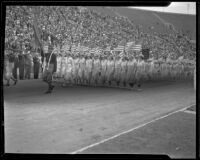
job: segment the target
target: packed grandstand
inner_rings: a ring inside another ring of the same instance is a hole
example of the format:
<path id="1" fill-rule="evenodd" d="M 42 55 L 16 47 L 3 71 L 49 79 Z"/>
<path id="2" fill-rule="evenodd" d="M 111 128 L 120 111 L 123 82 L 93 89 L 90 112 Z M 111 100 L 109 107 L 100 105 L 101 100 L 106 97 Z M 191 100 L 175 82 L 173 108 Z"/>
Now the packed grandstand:
<path id="1" fill-rule="evenodd" d="M 174 68 L 177 68 L 175 75 L 181 76 L 176 73 L 182 74 L 186 69 L 188 73 L 183 75 L 191 75 L 192 77 L 196 59 L 196 45 L 194 37 L 195 33 L 195 25 L 195 18 L 187 15 L 176 15 L 178 21 L 182 22 L 182 26 L 172 18 L 172 22 L 170 24 L 169 21 L 170 13 L 169 15 L 157 12 L 144 11 L 119 7 L 84 7 L 72 6 L 68 7 L 64 6 L 39 6 L 35 7 L 29 6 L 7 6 L 6 10 L 5 41 L 5 50 L 12 54 L 19 54 L 24 48 L 30 51 L 34 57 L 41 48 L 41 46 L 50 45 L 56 50 L 56 54 L 64 59 L 69 55 L 74 57 L 89 56 L 90 58 L 99 57 L 109 58 L 110 56 L 115 59 L 119 57 L 128 61 L 130 57 L 137 58 L 141 56 L 142 50 L 148 49 L 149 53 L 148 59 L 145 63 L 153 62 L 154 63 L 161 62 L 165 64 L 165 69 L 168 64 L 174 64 Z M 193 21 L 191 25 L 189 21 L 187 22 L 181 21 L 182 16 L 186 16 L 188 20 Z M 173 70 L 173 66 L 165 74 L 165 78 Z M 61 74 L 61 67 L 58 66 L 57 73 L 59 73 L 64 76 L 64 72 Z M 141 14 L 139 19 L 137 14 Z M 61 62 L 61 58 L 58 63 L 59 65 Z M 140 71 L 144 72 L 145 69 Z M 185 22 L 187 25 L 183 25 Z M 130 15 L 134 13 L 135 15 Z M 162 79 L 163 77 L 158 78 Z"/>

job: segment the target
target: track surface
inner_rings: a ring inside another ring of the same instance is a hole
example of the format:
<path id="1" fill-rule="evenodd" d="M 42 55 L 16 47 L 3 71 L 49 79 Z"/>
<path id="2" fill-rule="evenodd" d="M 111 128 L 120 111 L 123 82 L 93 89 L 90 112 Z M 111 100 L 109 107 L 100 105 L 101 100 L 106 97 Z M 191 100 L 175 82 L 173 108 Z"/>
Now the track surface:
<path id="1" fill-rule="evenodd" d="M 87 149 L 78 153 L 83 154 L 94 154 L 98 153 L 102 154 L 103 153 L 116 154 L 120 153 L 137 154 L 153 154 L 157 155 L 161 154 L 165 154 L 173 158 L 196 158 L 196 127 L 195 123 L 196 119 L 196 114 L 183 111 L 179 112 L 175 113 L 151 123 L 144 126 L 128 133 L 124 134 L 100 144 Z"/>
<path id="2" fill-rule="evenodd" d="M 191 83 L 165 83 L 150 83 L 144 86 L 144 90 L 139 92 L 113 88 L 74 87 L 66 87 L 64 88 L 57 86 L 52 94 L 43 94 L 47 87 L 41 80 L 24 80 L 19 82 L 16 86 L 4 87 L 5 139 L 5 153 L 59 153 L 71 153 L 84 147 L 102 140 L 145 123 L 174 111 L 185 107 L 195 103 L 195 93 Z"/>

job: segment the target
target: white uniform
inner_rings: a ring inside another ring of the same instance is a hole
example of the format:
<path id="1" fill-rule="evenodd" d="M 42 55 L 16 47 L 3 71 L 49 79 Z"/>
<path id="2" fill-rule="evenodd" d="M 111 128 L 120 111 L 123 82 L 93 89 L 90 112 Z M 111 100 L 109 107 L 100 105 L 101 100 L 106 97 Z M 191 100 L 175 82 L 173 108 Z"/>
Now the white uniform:
<path id="1" fill-rule="evenodd" d="M 74 60 L 73 58 L 73 79 L 76 80 L 77 80 L 78 76 L 79 64 L 79 60 L 80 62 L 79 58 L 75 58 Z"/>
<path id="2" fill-rule="evenodd" d="M 139 82 L 143 80 L 145 73 L 145 65 L 144 61 L 138 61 L 137 64 L 136 78 L 136 81 Z"/>
<path id="3" fill-rule="evenodd" d="M 99 75 L 101 67 L 100 60 L 98 59 L 94 59 L 93 63 L 93 67 L 92 76 L 93 81 L 97 81 L 98 80 L 100 75 Z"/>
<path id="4" fill-rule="evenodd" d="M 83 56 L 79 61 L 79 67 L 78 74 L 79 80 L 82 80 L 80 81 L 84 80 L 84 76 L 85 64 L 85 59 Z"/>
<path id="5" fill-rule="evenodd" d="M 65 57 L 62 57 L 61 60 L 61 65 L 60 63 L 61 67 L 60 74 L 61 77 L 65 77 L 66 71 L 65 73 L 67 63 L 67 59 L 69 58 Z"/>
<path id="6" fill-rule="evenodd" d="M 101 61 L 101 80 L 102 82 L 107 81 L 106 76 L 107 64 L 107 60 L 105 59 Z"/>
<path id="7" fill-rule="evenodd" d="M 154 67 L 154 62 L 152 62 L 154 61 L 150 62 L 149 75 L 149 77 L 152 81 L 153 77 Z"/>
<path id="8" fill-rule="evenodd" d="M 61 61 L 62 57 L 60 56 L 58 56 L 57 59 L 57 69 L 56 73 L 58 77 L 62 77 L 61 74 Z"/>
<path id="9" fill-rule="evenodd" d="M 112 81 L 113 80 L 114 68 L 114 61 L 112 60 L 108 60 L 107 63 L 107 68 L 106 73 L 107 81 Z"/>
<path id="10" fill-rule="evenodd" d="M 126 80 L 127 64 L 127 61 L 122 61 L 121 66 L 120 80 L 121 82 L 125 82 Z"/>
<path id="11" fill-rule="evenodd" d="M 72 77 L 73 76 L 72 73 L 73 61 L 72 57 L 68 57 L 66 60 L 66 65 L 65 74 L 65 78 L 64 76 L 65 80 L 70 81 L 68 80 L 72 81 L 73 80 Z"/>
<path id="12" fill-rule="evenodd" d="M 7 60 L 6 58 L 4 61 L 4 78 L 5 80 L 9 80 L 12 76 L 12 72 L 14 64 L 9 62 L 8 58 Z"/>
<path id="13" fill-rule="evenodd" d="M 128 83 L 132 83 L 133 82 L 134 72 L 134 62 L 135 64 L 134 60 L 129 60 L 127 63 L 127 68 L 126 81 Z"/>
<path id="14" fill-rule="evenodd" d="M 91 80 L 91 76 L 93 65 L 93 63 L 92 58 L 91 60 L 90 58 L 86 60 L 86 64 L 85 68 L 86 66 L 84 73 L 86 80 L 90 81 Z"/>
<path id="15" fill-rule="evenodd" d="M 121 63 L 122 63 L 121 59 L 115 61 L 115 66 L 114 79 L 117 83 L 118 82 L 120 81 L 121 67 Z"/>

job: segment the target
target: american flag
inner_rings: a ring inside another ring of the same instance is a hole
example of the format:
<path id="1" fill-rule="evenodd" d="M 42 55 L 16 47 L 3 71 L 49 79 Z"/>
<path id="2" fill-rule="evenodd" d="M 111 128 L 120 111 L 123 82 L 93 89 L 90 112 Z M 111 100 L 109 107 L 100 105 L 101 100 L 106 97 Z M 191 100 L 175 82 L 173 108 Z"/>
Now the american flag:
<path id="1" fill-rule="evenodd" d="M 130 50 L 137 51 L 141 51 L 142 49 L 142 45 L 140 44 L 134 44 L 132 45 L 127 48 L 126 47 L 126 51 L 132 51 Z"/>
<path id="2" fill-rule="evenodd" d="M 97 48 L 91 48 L 93 49 L 89 50 L 90 55 L 91 54 L 95 54 L 97 50 Z"/>
<path id="3" fill-rule="evenodd" d="M 126 46 L 120 45 L 119 44 L 117 48 L 114 48 L 114 51 L 124 51 L 125 47 Z"/>
<path id="4" fill-rule="evenodd" d="M 111 51 L 111 47 L 109 47 L 111 46 L 107 47 L 104 51 Z"/>

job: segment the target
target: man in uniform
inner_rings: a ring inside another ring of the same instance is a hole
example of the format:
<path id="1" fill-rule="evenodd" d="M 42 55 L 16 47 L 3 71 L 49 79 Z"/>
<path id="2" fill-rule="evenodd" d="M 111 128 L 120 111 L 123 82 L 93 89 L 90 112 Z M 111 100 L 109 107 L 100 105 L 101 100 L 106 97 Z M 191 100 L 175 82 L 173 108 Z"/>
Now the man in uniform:
<path id="1" fill-rule="evenodd" d="M 23 51 L 18 55 L 19 63 L 19 79 L 22 80 L 24 79 L 24 74 L 25 66 L 25 62 L 24 51 Z"/>
<path id="2" fill-rule="evenodd" d="M 25 62 L 25 79 L 30 79 L 31 75 L 32 60 L 32 55 L 31 57 L 30 51 L 26 51 L 25 56 L 24 54 Z"/>
<path id="3" fill-rule="evenodd" d="M 34 79 L 38 79 L 39 75 L 40 63 L 39 54 L 40 53 L 36 52 L 34 57 L 33 58 L 33 63 L 34 67 L 33 65 L 34 75 Z"/>
<path id="4" fill-rule="evenodd" d="M 13 73 L 13 77 L 16 79 L 18 79 L 18 72 L 17 74 L 19 65 L 18 53 L 17 52 L 13 53 L 15 54 L 14 57 L 15 55 L 14 64 Z"/>
<path id="5" fill-rule="evenodd" d="M 47 51 L 45 48 L 44 52 L 45 53 L 41 55 L 45 61 L 46 63 L 45 69 L 43 77 L 43 81 L 47 83 L 48 85 L 48 90 L 44 93 L 51 93 L 54 87 L 56 87 L 52 84 L 53 82 L 52 83 L 53 77 L 53 73 L 56 72 L 57 68 L 57 58 L 56 54 L 52 53 L 53 49 L 53 46 L 49 46 Z"/>

